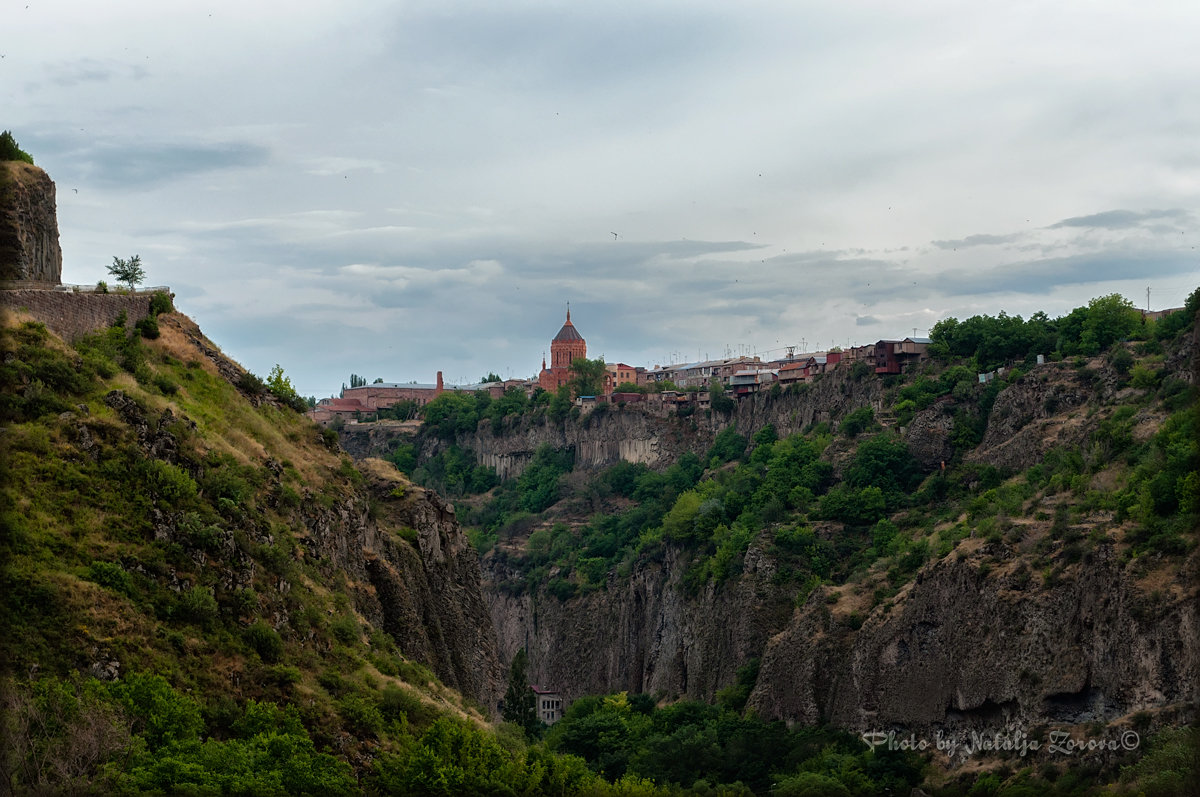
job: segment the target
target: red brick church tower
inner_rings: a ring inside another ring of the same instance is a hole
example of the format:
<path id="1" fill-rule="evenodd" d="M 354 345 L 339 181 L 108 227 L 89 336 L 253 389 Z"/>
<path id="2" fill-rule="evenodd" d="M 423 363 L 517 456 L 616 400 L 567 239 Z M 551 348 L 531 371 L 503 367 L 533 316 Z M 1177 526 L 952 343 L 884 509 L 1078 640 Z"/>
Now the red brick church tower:
<path id="1" fill-rule="evenodd" d="M 568 305 L 566 321 L 551 343 L 551 363 L 548 369 L 543 357 L 543 366 L 539 376 L 539 386 L 546 391 L 553 392 L 570 380 L 570 364 L 574 359 L 586 357 L 586 341 L 572 324 Z"/>

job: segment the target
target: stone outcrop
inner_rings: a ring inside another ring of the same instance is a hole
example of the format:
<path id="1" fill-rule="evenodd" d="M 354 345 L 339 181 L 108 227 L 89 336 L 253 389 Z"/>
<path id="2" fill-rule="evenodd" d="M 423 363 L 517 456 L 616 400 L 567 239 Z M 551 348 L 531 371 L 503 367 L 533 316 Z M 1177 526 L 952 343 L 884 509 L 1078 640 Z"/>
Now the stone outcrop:
<path id="1" fill-rule="evenodd" d="M 1110 545 L 1099 545 L 1091 558 L 1072 567 L 1064 579 L 1052 586 L 1035 586 L 1016 568 L 990 573 L 972 558 L 947 558 L 928 567 L 899 595 L 890 611 L 879 606 L 856 631 L 832 616 L 819 589 L 767 647 L 750 705 L 764 716 L 811 724 L 826 721 L 857 730 L 894 727 L 954 729 L 1112 720 L 1132 712 L 1185 705 L 1200 698 L 1200 617 L 1195 556 L 1162 591 L 1148 591 L 1137 584 L 1133 567 L 1120 564 Z"/>
<path id="2" fill-rule="evenodd" d="M 18 161 L 0 162 L 0 281 L 13 281 L 56 285 L 61 283 L 62 259 L 56 213 L 55 185 L 48 175 L 38 167 Z"/>

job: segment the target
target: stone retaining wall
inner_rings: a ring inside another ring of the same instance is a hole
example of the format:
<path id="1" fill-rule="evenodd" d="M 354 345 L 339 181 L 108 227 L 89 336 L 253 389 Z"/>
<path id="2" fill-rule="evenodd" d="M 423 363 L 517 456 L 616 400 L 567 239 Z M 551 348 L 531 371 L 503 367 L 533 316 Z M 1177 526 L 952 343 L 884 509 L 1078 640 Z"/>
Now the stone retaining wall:
<path id="1" fill-rule="evenodd" d="M 151 293 L 141 293 L 130 295 L 112 294 L 77 293 L 42 289 L 44 290 L 0 290 L 0 314 L 26 312 L 69 342 L 111 326 L 124 310 L 127 315 L 127 323 L 131 325 L 148 316 Z"/>

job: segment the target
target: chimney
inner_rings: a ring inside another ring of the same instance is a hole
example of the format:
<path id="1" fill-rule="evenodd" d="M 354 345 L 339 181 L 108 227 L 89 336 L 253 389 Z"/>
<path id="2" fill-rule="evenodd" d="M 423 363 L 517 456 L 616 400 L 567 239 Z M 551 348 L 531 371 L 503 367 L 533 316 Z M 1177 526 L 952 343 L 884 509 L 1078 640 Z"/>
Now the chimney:
<path id="1" fill-rule="evenodd" d="M 438 371 L 436 381 L 436 394 L 439 395 L 443 392 L 443 375 L 441 371 Z"/>

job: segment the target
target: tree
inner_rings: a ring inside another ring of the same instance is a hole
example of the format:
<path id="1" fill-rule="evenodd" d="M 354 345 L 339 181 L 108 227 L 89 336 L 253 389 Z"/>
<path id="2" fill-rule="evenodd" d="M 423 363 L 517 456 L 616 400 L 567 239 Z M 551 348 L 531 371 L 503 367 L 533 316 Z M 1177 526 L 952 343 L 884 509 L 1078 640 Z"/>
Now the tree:
<path id="1" fill-rule="evenodd" d="M 570 366 L 571 377 L 568 383 L 573 397 L 599 395 L 603 392 L 604 384 L 604 378 L 607 372 L 607 366 L 602 358 L 591 360 L 583 357 L 573 359 Z"/>
<path id="2" fill-rule="evenodd" d="M 536 697 L 530 686 L 528 679 L 528 659 L 526 651 L 523 646 L 514 657 L 510 669 L 507 689 L 504 697 L 502 715 L 504 720 L 520 726 L 530 738 L 536 734 L 540 725 L 537 714 Z"/>
<path id="3" fill-rule="evenodd" d="M 489 371 L 487 375 L 483 377 L 479 380 L 481 384 L 498 382 L 502 382 L 504 380 L 499 375 L 494 372 Z"/>
<path id="4" fill-rule="evenodd" d="M 726 395 L 725 388 L 719 380 L 714 377 L 710 383 L 709 388 L 711 407 L 713 411 L 728 415 L 736 406 L 735 400 Z"/>
<path id="5" fill-rule="evenodd" d="M 126 283 L 131 291 L 136 290 L 136 286 L 145 280 L 145 271 L 141 263 L 140 256 L 135 254 L 126 260 L 114 256 L 112 265 L 108 266 L 107 270 L 112 277 L 120 282 Z"/>
<path id="6" fill-rule="evenodd" d="M 30 155 L 21 149 L 10 131 L 6 130 L 0 133 L 0 161 L 20 161 L 33 165 L 34 161 Z"/>

